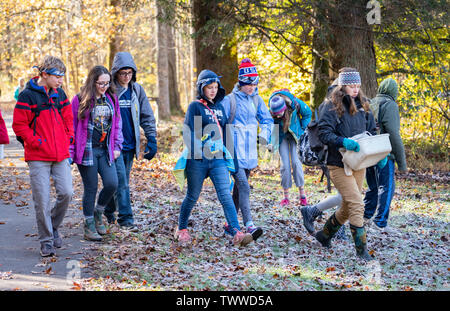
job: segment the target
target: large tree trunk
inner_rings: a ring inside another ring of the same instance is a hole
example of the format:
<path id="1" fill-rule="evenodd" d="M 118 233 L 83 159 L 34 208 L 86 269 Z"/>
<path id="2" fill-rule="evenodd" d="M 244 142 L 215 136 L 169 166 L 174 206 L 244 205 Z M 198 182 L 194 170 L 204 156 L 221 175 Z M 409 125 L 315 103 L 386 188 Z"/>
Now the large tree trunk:
<path id="1" fill-rule="evenodd" d="M 375 52 L 373 42 L 373 34 L 371 29 L 367 22 L 366 17 L 367 12 L 366 7 L 367 0 L 359 0 L 353 1 L 347 0 L 335 1 L 330 7 L 329 22 L 330 31 L 329 36 L 329 51 L 331 74 L 331 78 L 337 77 L 339 69 L 343 67 L 355 67 L 360 73 L 362 84 L 362 89 L 366 96 L 370 98 L 375 97 L 377 89 Z"/>
<path id="2" fill-rule="evenodd" d="M 161 21 L 165 15 L 164 10 L 157 2 L 157 10 L 158 14 L 157 23 L 157 35 L 158 55 L 157 59 L 158 75 L 158 117 L 161 119 L 169 119 L 171 115 L 170 112 L 169 85 L 169 63 L 168 59 L 167 38 L 168 26 L 165 22 Z"/>
<path id="3" fill-rule="evenodd" d="M 326 58 L 327 54 L 327 47 L 324 36 L 325 35 L 321 28 L 318 27 L 314 29 L 312 48 L 313 46 L 312 57 L 313 73 L 312 78 L 310 107 L 313 111 L 318 108 L 325 98 L 327 93 L 328 86 L 330 85 L 329 68 L 329 63 Z"/>
<path id="4" fill-rule="evenodd" d="M 124 26 L 123 24 L 116 25 L 116 27 L 111 35 L 110 34 L 108 45 L 108 68 L 111 69 L 113 62 L 115 54 L 121 50 L 123 45 L 123 40 L 121 37 L 121 32 Z M 110 0 L 110 4 L 113 8 L 114 11 L 113 16 L 114 20 L 117 20 L 121 18 L 119 13 L 122 9 L 122 5 L 121 0 Z"/>
<path id="5" fill-rule="evenodd" d="M 222 76 L 221 82 L 227 93 L 231 92 L 234 85 L 237 81 L 238 71 L 236 41 L 233 34 L 224 32 L 217 24 L 207 23 L 213 19 L 220 18 L 217 0 L 193 0 L 194 22 L 194 30 L 196 33 L 195 41 L 196 63 L 197 74 L 204 69 L 210 69 L 220 76 Z"/>

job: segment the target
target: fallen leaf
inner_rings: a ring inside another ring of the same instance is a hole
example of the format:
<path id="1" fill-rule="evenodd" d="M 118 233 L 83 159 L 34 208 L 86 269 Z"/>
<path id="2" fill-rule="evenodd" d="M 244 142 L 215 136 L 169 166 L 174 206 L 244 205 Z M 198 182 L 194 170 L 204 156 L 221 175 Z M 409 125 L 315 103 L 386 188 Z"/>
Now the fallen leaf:
<path id="1" fill-rule="evenodd" d="M 82 288 L 81 284 L 78 283 L 74 281 L 73 284 L 74 285 L 71 289 L 77 290 L 81 290 Z"/>

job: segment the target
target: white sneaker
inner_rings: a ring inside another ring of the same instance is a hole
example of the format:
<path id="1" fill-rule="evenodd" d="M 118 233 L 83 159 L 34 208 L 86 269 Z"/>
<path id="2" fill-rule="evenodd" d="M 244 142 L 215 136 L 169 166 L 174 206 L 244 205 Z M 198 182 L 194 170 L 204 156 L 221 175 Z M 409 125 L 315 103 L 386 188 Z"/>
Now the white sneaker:
<path id="1" fill-rule="evenodd" d="M 363 218 L 365 228 L 367 228 L 371 227 L 372 223 L 372 222 L 370 218 L 365 218 L 364 216 L 364 220 Z"/>

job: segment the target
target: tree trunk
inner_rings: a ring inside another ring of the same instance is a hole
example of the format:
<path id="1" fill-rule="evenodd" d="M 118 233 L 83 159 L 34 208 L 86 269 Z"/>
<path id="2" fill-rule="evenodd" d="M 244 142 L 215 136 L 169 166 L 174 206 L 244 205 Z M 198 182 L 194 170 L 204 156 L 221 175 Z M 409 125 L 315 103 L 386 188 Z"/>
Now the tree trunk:
<path id="1" fill-rule="evenodd" d="M 157 23 L 157 35 L 158 55 L 157 59 L 158 75 L 158 117 L 161 119 L 170 119 L 170 109 L 169 86 L 169 65 L 168 58 L 167 39 L 168 25 L 164 22 L 159 20 L 165 16 L 164 10 L 157 2 L 157 10 L 158 14 Z"/>
<path id="2" fill-rule="evenodd" d="M 367 0 L 362 0 L 352 1 L 348 0 L 337 1 L 330 7 L 329 16 L 330 34 L 329 32 L 328 47 L 330 60 L 331 78 L 337 77 L 339 69 L 343 67 L 354 67 L 359 71 L 362 82 L 362 89 L 365 95 L 371 98 L 375 96 L 377 91 L 376 68 L 376 62 L 372 31 L 366 20 L 367 11 L 366 6 Z"/>
<path id="3" fill-rule="evenodd" d="M 115 55 L 118 52 L 122 49 L 122 43 L 121 32 L 124 26 L 123 24 L 118 24 L 115 28 L 113 32 L 109 37 L 110 39 L 108 43 L 108 68 L 111 69 Z M 122 9 L 121 4 L 121 0 L 110 0 L 110 4 L 114 9 L 112 16 L 113 20 L 120 20 L 121 18 L 119 13 Z"/>
<path id="4" fill-rule="evenodd" d="M 167 41 L 168 63 L 168 68 L 169 90 L 169 95 L 170 111 L 172 115 L 176 114 L 180 116 L 183 112 L 181 108 L 180 101 L 180 95 L 178 89 L 178 81 L 177 58 L 177 52 L 175 40 L 175 28 L 171 25 L 166 25 L 167 29 Z"/>
<path id="5" fill-rule="evenodd" d="M 322 32 L 322 28 L 317 27 L 314 30 L 312 46 L 313 48 L 312 57 L 313 75 L 312 74 L 311 94 L 310 108 L 313 111 L 318 108 L 325 98 L 327 93 L 328 86 L 330 85 L 329 68 L 329 61 L 325 58 L 327 54 L 327 46 L 323 36 L 326 35 Z"/>
<path id="6" fill-rule="evenodd" d="M 217 0 L 210 1 L 204 0 L 193 0 L 194 22 L 194 30 L 196 34 L 195 41 L 196 63 L 197 74 L 204 69 L 210 69 L 220 76 L 222 76 L 221 83 L 227 93 L 231 92 L 235 83 L 237 82 L 238 72 L 238 64 L 236 42 L 234 35 L 230 32 L 226 32 L 219 26 L 216 20 L 213 24 L 211 21 L 216 18 L 220 17 Z"/>

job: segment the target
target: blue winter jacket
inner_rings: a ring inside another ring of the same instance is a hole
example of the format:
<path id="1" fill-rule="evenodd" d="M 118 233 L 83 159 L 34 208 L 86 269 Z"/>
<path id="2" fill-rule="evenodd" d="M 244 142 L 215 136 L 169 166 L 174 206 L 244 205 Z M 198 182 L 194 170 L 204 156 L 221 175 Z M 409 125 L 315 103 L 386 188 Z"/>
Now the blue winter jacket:
<path id="1" fill-rule="evenodd" d="M 270 97 L 269 102 L 272 97 L 276 95 L 281 95 L 286 97 L 291 101 L 287 103 L 292 110 L 290 124 L 288 130 L 289 133 L 293 136 L 296 141 L 298 141 L 304 132 L 306 128 L 310 122 L 312 117 L 312 112 L 308 105 L 301 100 L 296 97 L 291 93 L 286 90 L 281 90 L 273 93 Z M 276 118 L 275 123 L 279 125 L 278 131 L 280 136 L 276 137 L 272 137 L 271 142 L 274 146 L 276 150 L 277 149 L 286 135 L 283 131 L 283 121 Z"/>
<path id="2" fill-rule="evenodd" d="M 236 99 L 236 111 L 235 118 L 233 122 L 233 135 L 235 150 L 239 166 L 239 168 L 252 169 L 256 167 L 258 163 L 257 142 L 258 136 L 267 142 L 270 140 L 273 124 L 273 120 L 271 115 L 261 96 L 258 95 L 258 88 L 252 95 L 248 95 L 240 90 L 239 84 L 236 84 L 232 92 Z M 230 115 L 230 99 L 231 93 L 222 101 L 227 117 Z M 258 99 L 258 104 L 255 109 L 253 98 L 256 95 Z M 258 135 L 258 125 L 261 130 Z"/>

